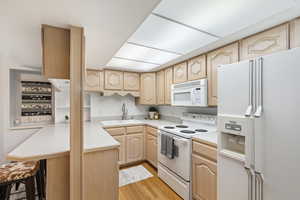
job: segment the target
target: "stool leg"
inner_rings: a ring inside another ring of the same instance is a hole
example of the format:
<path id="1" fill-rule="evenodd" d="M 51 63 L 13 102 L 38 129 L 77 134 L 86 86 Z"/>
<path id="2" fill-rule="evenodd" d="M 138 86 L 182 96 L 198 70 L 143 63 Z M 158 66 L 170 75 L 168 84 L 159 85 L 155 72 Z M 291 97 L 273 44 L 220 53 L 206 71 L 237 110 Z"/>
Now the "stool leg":
<path id="1" fill-rule="evenodd" d="M 45 187 L 46 181 L 46 160 L 41 160 L 40 163 L 41 178 L 42 192 L 43 197 L 46 198 L 46 185 Z"/>
<path id="2" fill-rule="evenodd" d="M 0 199 L 3 200 L 9 200 L 10 196 L 11 188 L 12 188 L 12 184 L 8 184 L 6 185 L 0 186 Z"/>
<path id="3" fill-rule="evenodd" d="M 18 191 L 20 184 L 20 182 L 17 182 L 15 185 L 15 190 Z"/>
<path id="4" fill-rule="evenodd" d="M 34 177 L 29 177 L 31 178 L 27 178 L 25 181 L 26 193 L 26 199 L 29 200 L 35 200 L 35 186 Z"/>
<path id="5" fill-rule="evenodd" d="M 43 200 L 43 191 L 42 176 L 42 171 L 40 170 L 38 170 L 36 176 L 35 176 L 36 178 L 37 188 L 39 200 Z"/>

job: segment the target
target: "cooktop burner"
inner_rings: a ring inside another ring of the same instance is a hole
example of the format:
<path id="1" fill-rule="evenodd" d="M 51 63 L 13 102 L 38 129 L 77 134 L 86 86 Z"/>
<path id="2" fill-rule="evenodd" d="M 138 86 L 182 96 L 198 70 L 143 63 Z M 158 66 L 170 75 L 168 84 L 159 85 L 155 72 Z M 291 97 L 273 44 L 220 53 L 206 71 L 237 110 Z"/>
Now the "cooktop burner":
<path id="1" fill-rule="evenodd" d="M 188 128 L 188 126 L 184 125 L 176 125 L 177 128 Z"/>
<path id="2" fill-rule="evenodd" d="M 208 132 L 208 130 L 204 129 L 195 129 L 196 132 Z"/>
<path id="3" fill-rule="evenodd" d="M 184 133 L 192 134 L 197 132 L 190 130 L 182 130 L 179 132 Z"/>
<path id="4" fill-rule="evenodd" d="M 175 127 L 171 126 L 166 126 L 163 128 L 170 129 L 175 129 Z"/>

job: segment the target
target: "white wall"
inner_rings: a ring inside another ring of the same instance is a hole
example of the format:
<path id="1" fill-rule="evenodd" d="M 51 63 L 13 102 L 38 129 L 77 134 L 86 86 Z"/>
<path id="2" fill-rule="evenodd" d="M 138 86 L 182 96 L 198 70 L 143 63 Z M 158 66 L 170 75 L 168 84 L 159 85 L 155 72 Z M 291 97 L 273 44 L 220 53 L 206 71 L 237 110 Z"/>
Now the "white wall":
<path id="1" fill-rule="evenodd" d="M 121 107 L 122 109 L 122 104 L 125 103 L 127 107 L 128 111 L 128 115 L 146 115 L 148 111 L 148 106 L 136 105 L 135 104 L 135 98 L 131 96 L 128 95 L 123 97 L 123 96 L 116 95 L 110 96 L 100 96 L 100 95 L 96 93 L 92 93 L 91 96 L 91 117 L 93 118 L 106 117 L 114 117 L 121 116 L 122 114 Z"/>
<path id="2" fill-rule="evenodd" d="M 10 54 L 9 50 L 5 51 L 0 48 L 0 89 L 1 93 L 0 104 L 0 140 L 1 138 L 0 145 L 0 162 L 3 162 L 5 158 L 5 154 L 11 151 L 12 149 L 31 135 L 36 131 L 36 129 L 18 130 L 19 131 L 14 130 L 10 130 L 10 122 L 9 118 L 10 108 L 9 85 L 9 69 L 12 67 L 19 66 L 18 60 L 13 53 Z"/>
<path id="3" fill-rule="evenodd" d="M 3 57 L 0 53 L 0 90 L 3 96 L 0 99 L 0 164 L 3 160 L 4 146 L 4 96 L 2 92 L 4 88 L 4 82 L 5 84 L 4 77 L 4 69 L 3 65 L 4 65 L 3 61 Z"/>

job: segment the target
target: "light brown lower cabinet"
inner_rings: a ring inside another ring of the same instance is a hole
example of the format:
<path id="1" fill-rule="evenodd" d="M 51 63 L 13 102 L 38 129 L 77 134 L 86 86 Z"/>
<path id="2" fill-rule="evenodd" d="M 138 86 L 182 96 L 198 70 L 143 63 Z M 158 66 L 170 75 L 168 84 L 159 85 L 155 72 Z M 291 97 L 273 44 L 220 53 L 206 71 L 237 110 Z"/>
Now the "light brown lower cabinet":
<path id="1" fill-rule="evenodd" d="M 128 163 L 138 161 L 143 159 L 144 140 L 143 135 L 143 134 L 142 133 L 138 134 L 126 135 L 126 160 Z"/>
<path id="2" fill-rule="evenodd" d="M 120 166 L 121 165 L 126 163 L 126 158 L 125 143 L 125 136 L 123 135 L 120 136 L 114 136 L 114 139 L 118 141 L 120 143 L 120 147 L 118 148 L 119 152 L 118 151 L 119 156 L 118 157 Z"/>
<path id="3" fill-rule="evenodd" d="M 157 167 L 157 129 L 149 126 L 128 126 L 126 127 L 118 127 L 106 128 L 106 131 L 116 140 L 120 143 L 119 152 L 119 157 L 118 155 L 120 165 L 130 164 L 130 163 L 139 161 L 146 160 L 150 163 L 155 167 Z"/>
<path id="4" fill-rule="evenodd" d="M 192 166 L 192 194 L 193 200 L 217 200 L 217 161 L 213 159 L 215 158 L 214 153 L 214 149 L 216 152 L 216 147 L 212 147 L 205 144 L 202 144 L 197 142 L 193 142 Z M 201 149 L 201 152 L 198 151 Z M 203 148 L 207 147 L 207 149 Z"/>
<path id="5" fill-rule="evenodd" d="M 146 136 L 146 160 L 150 162 L 153 166 L 157 167 L 157 137 L 147 133 Z"/>
<path id="6" fill-rule="evenodd" d="M 106 199 L 113 200 L 117 200 L 119 195 L 118 194 L 119 166 L 117 162 L 118 156 L 118 150 L 115 148 L 102 151 L 99 151 L 84 153 L 83 158 L 83 199 L 90 200 Z M 70 155 L 66 155 L 62 156 L 48 158 L 47 161 L 46 200 L 66 200 L 70 199 Z"/>

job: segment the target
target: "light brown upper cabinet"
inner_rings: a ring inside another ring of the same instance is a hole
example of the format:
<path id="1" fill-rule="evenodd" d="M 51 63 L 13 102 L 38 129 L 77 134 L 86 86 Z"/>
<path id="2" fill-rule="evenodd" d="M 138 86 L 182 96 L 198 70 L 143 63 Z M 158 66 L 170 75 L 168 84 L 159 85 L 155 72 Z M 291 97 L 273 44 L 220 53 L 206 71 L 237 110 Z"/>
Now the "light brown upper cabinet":
<path id="1" fill-rule="evenodd" d="M 300 47 L 300 18 L 298 18 L 296 19 L 291 22 L 290 29 L 290 46 L 291 48 Z"/>
<path id="2" fill-rule="evenodd" d="M 88 69 L 87 71 L 86 69 L 86 77 L 85 82 L 86 82 L 85 86 L 85 90 L 88 91 L 102 91 L 103 89 L 103 82 L 104 84 L 103 77 L 103 71 L 96 70 L 92 70 Z"/>
<path id="3" fill-rule="evenodd" d="M 252 58 L 265 55 L 270 53 L 277 52 L 279 51 L 288 49 L 289 45 L 289 33 L 288 24 L 284 24 L 268 30 L 254 35 L 244 39 L 241 42 L 241 60 L 249 59 Z"/>
<path id="4" fill-rule="evenodd" d="M 123 72 L 119 71 L 111 70 L 106 70 L 104 71 L 105 75 L 105 89 L 108 90 L 122 90 L 123 88 Z"/>
<path id="5" fill-rule="evenodd" d="M 201 55 L 201 56 L 196 57 L 192 59 L 188 60 L 188 80 L 194 80 L 201 79 L 206 77 L 206 60 L 205 55 Z"/>
<path id="6" fill-rule="evenodd" d="M 156 74 L 155 72 L 153 73 L 142 73 L 141 76 L 141 84 L 140 99 L 140 103 L 143 104 L 151 105 L 156 104 Z"/>
<path id="7" fill-rule="evenodd" d="M 124 90 L 133 91 L 138 91 L 140 88 L 140 77 L 139 73 L 129 72 L 124 72 Z"/>
<path id="8" fill-rule="evenodd" d="M 165 104 L 171 104 L 171 86 L 173 83 L 173 69 L 174 68 L 170 67 L 164 70 L 165 74 Z"/>
<path id="9" fill-rule="evenodd" d="M 66 79 L 70 79 L 70 31 L 71 30 L 47 25 L 42 25 L 42 39 L 43 61 L 43 75 L 47 78 Z"/>
<path id="10" fill-rule="evenodd" d="M 174 76 L 173 80 L 174 78 L 174 83 L 181 83 L 187 81 L 187 62 L 182 62 L 184 63 L 180 63 L 174 66 L 173 70 L 174 70 Z"/>
<path id="11" fill-rule="evenodd" d="M 233 63 L 238 61 L 239 57 L 239 52 L 238 54 L 239 48 L 238 44 L 237 42 L 232 44 L 213 51 L 208 54 L 207 57 L 207 67 L 208 87 L 208 100 L 209 106 L 217 106 L 217 97 L 218 99 L 217 90 L 217 67 L 222 64 L 228 64 Z"/>
<path id="12" fill-rule="evenodd" d="M 158 72 L 157 71 L 156 77 L 157 75 L 157 104 L 164 104 L 165 102 L 165 71 L 163 70 Z"/>

